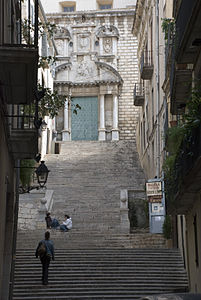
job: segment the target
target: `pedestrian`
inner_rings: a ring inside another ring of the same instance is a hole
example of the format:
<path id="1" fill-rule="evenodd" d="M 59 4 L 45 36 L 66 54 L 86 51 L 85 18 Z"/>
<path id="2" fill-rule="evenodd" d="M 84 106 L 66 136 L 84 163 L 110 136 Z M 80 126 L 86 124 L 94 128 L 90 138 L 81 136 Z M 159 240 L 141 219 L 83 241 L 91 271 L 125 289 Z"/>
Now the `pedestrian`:
<path id="1" fill-rule="evenodd" d="M 71 229 L 72 229 L 72 220 L 70 216 L 69 215 L 65 215 L 65 222 L 64 220 L 62 225 L 60 225 L 60 229 L 61 231 L 65 231 L 65 232 Z"/>
<path id="2" fill-rule="evenodd" d="M 48 270 L 51 259 L 54 260 L 54 245 L 52 241 L 50 239 L 50 233 L 51 232 L 47 231 L 45 233 L 45 239 L 40 241 L 36 250 L 35 255 L 37 259 L 39 255 L 42 266 L 42 283 L 43 285 L 47 285 L 48 283 Z"/>
<path id="3" fill-rule="evenodd" d="M 45 219 L 46 223 L 47 229 L 50 229 L 52 224 L 52 220 L 49 212 L 47 212 L 46 215 Z"/>
<path id="4" fill-rule="evenodd" d="M 57 219 L 53 218 L 52 220 L 50 212 L 47 212 L 46 215 L 45 219 L 46 223 L 47 229 L 53 228 L 55 229 L 60 226 L 60 225 Z"/>

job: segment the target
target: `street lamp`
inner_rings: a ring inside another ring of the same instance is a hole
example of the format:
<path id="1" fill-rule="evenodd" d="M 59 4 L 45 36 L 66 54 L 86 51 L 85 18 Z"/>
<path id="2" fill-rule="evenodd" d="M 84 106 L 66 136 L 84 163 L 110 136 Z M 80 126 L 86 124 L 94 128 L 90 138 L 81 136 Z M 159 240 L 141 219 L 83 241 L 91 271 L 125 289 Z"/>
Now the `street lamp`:
<path id="1" fill-rule="evenodd" d="M 37 169 L 36 168 L 35 174 L 36 172 L 38 182 L 41 188 L 42 186 L 42 189 L 45 185 L 46 184 L 49 172 L 49 171 L 46 165 L 45 166 L 45 161 L 41 161 L 41 163 Z"/>

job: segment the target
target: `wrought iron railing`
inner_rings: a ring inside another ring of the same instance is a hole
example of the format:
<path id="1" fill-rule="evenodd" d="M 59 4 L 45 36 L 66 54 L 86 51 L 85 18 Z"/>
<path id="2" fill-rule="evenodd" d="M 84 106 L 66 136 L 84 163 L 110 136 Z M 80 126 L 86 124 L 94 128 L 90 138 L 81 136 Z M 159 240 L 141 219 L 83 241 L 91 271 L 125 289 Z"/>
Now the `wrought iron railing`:
<path id="1" fill-rule="evenodd" d="M 30 0 L 25 1 L 23 0 L 15 0 L 11 1 L 11 5 L 10 14 L 5 23 L 8 29 L 9 26 L 10 31 L 10 35 L 6 35 L 3 33 L 7 31 L 2 30 L 3 34 L 3 45 L 11 47 L 13 46 L 18 47 L 22 46 L 25 47 L 31 47 L 38 48 L 38 0 L 34 0 L 34 6 Z M 27 15 L 23 15 L 23 11 L 27 11 Z M 23 10 L 23 5 L 26 5 L 26 9 Z"/>
<path id="2" fill-rule="evenodd" d="M 10 131 L 14 130 L 23 130 L 36 129 L 35 123 L 37 119 L 35 107 L 34 105 L 8 105 L 8 114 L 6 115 L 8 122 L 8 124 Z"/>
<path id="3" fill-rule="evenodd" d="M 171 59 L 170 60 L 171 56 L 171 53 L 173 45 L 173 42 L 175 42 L 175 32 L 172 31 L 172 28 L 170 23 L 168 26 L 167 41 L 166 39 L 165 50 L 165 65 L 167 70 L 167 65 L 170 63 Z"/>
<path id="4" fill-rule="evenodd" d="M 144 67 L 149 67 L 153 66 L 153 60 L 152 51 L 144 50 L 142 53 L 140 61 L 140 65 L 141 71 L 141 73 Z"/>
<path id="5" fill-rule="evenodd" d="M 134 89 L 133 93 L 134 99 L 138 96 L 142 97 L 142 95 L 143 97 L 145 93 L 144 84 L 142 83 L 135 83 Z"/>

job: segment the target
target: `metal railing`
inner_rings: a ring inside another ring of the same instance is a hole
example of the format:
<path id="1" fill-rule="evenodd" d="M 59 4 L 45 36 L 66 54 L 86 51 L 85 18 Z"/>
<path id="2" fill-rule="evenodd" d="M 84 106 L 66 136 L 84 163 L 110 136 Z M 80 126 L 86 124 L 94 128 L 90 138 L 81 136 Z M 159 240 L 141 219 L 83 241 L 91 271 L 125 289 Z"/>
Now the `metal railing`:
<path id="1" fill-rule="evenodd" d="M 9 18 L 3 20 L 3 24 L 7 27 L 6 30 L 2 30 L 3 34 L 3 45 L 11 47 L 14 46 L 32 47 L 37 48 L 38 46 L 38 0 L 34 0 L 34 4 L 33 6 L 30 0 L 28 0 L 25 2 L 22 0 L 15 0 L 11 2 L 11 7 L 9 10 Z M 27 16 L 23 15 L 23 5 L 27 5 Z M 7 28 L 11 29 L 9 35 Z"/>
<path id="2" fill-rule="evenodd" d="M 144 84 L 142 83 L 135 83 L 133 94 L 134 98 L 135 100 L 135 98 L 141 96 L 139 97 L 143 97 L 145 93 L 145 91 Z"/>
<path id="3" fill-rule="evenodd" d="M 149 67 L 153 66 L 153 60 L 152 51 L 144 50 L 142 53 L 140 61 L 140 64 L 141 72 L 144 67 Z"/>
<path id="4" fill-rule="evenodd" d="M 14 130 L 23 130 L 36 129 L 35 124 L 36 117 L 35 110 L 35 106 L 33 105 L 8 105 L 8 113 L 6 116 L 8 119 L 8 125 L 11 131 Z"/>
<path id="5" fill-rule="evenodd" d="M 173 45 L 173 42 L 175 42 L 175 32 L 172 31 L 172 29 L 171 24 L 168 25 L 168 29 L 167 40 L 165 46 L 165 65 L 167 70 L 167 65 L 170 63 L 171 59 L 171 53 Z"/>

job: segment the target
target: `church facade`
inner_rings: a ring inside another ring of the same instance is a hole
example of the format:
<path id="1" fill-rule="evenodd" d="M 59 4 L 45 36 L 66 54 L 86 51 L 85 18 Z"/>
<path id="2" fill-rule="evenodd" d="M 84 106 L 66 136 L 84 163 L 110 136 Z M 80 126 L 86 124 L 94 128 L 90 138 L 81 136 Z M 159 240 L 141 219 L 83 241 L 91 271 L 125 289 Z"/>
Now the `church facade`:
<path id="1" fill-rule="evenodd" d="M 48 21 L 55 24 L 57 29 L 54 38 L 58 53 L 57 56 L 55 69 L 54 88 L 61 94 L 66 96 L 66 102 L 64 107 L 57 117 L 56 121 L 57 141 L 84 140 L 115 141 L 120 140 L 134 140 L 138 114 L 138 108 L 133 105 L 133 86 L 138 77 L 137 56 L 137 40 L 131 33 L 134 13 L 134 7 L 125 6 L 131 1 L 124 1 L 124 8 L 112 7 L 105 9 L 95 9 L 79 11 L 78 4 L 76 8 L 78 11 L 68 12 L 58 11 L 57 6 L 51 7 L 52 11 L 47 14 Z M 77 110 L 77 114 L 74 113 L 74 108 L 78 106 L 82 108 Z"/>

